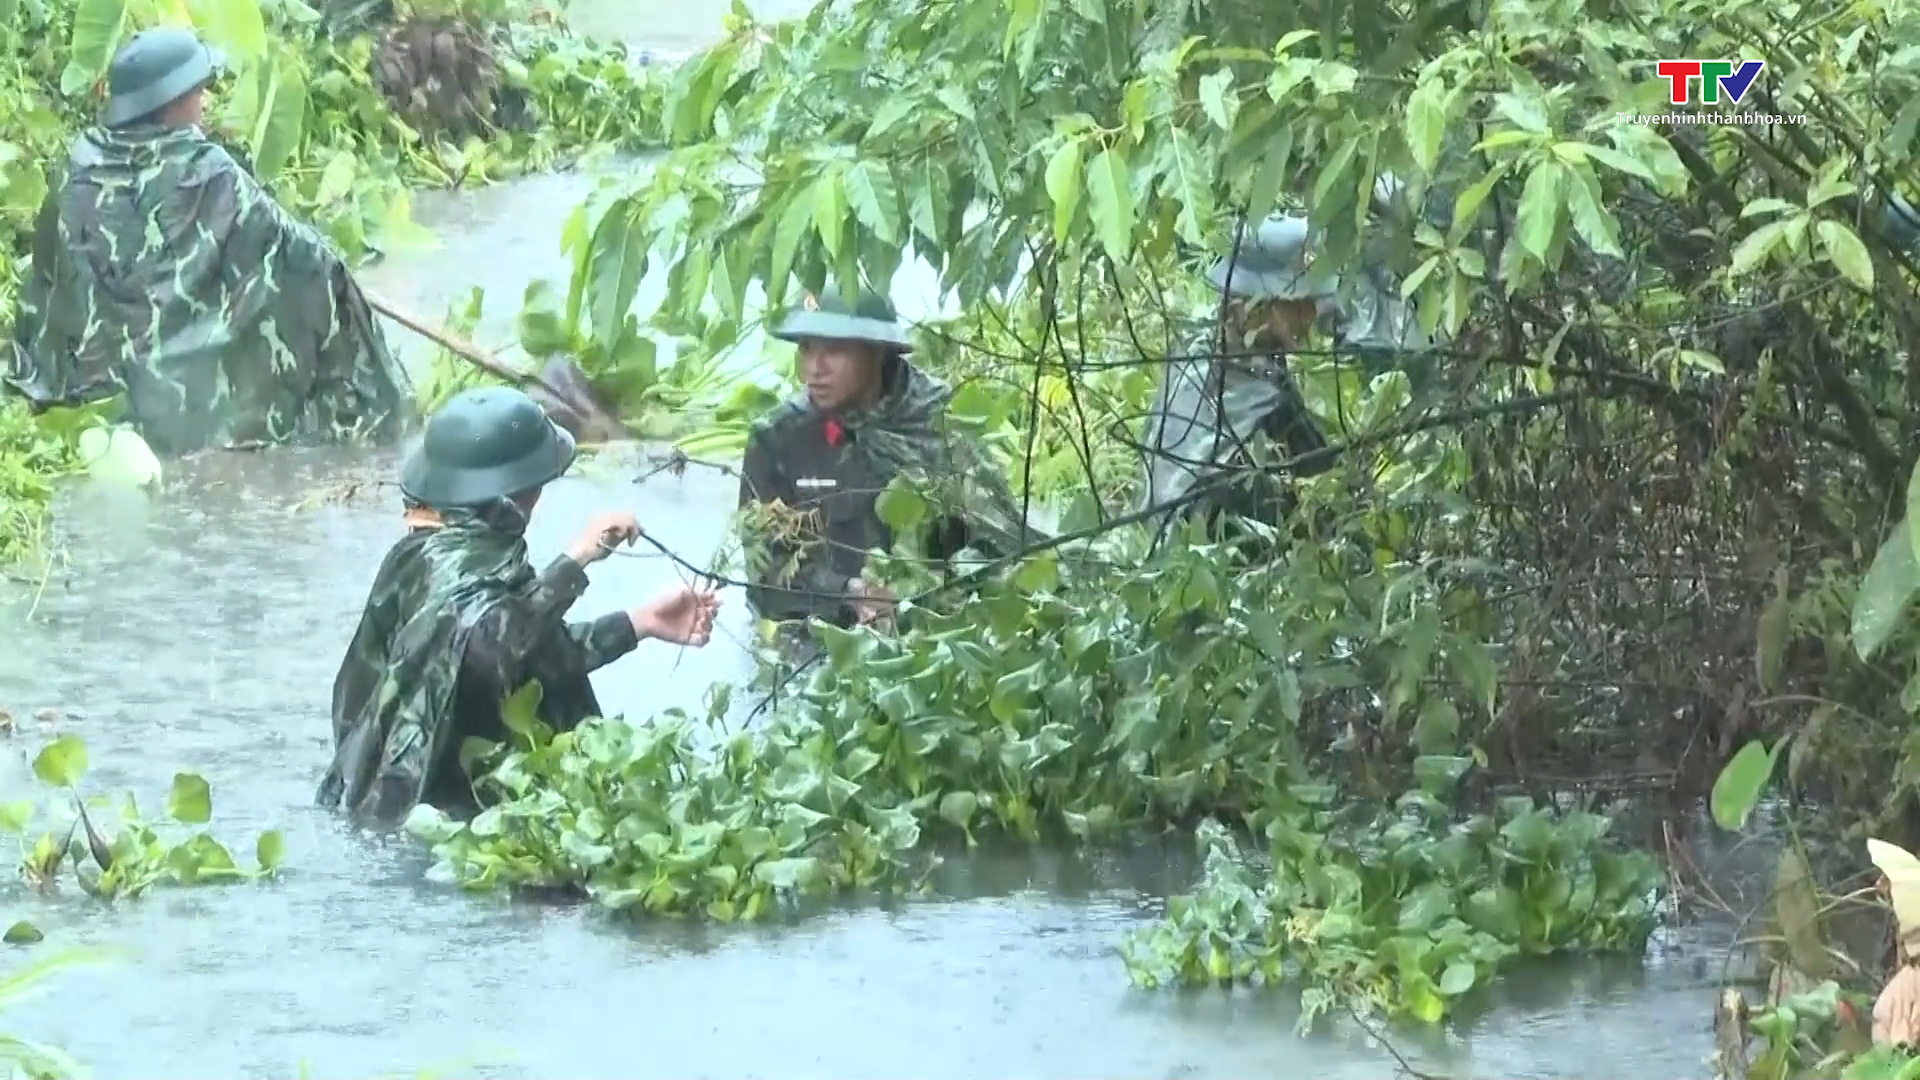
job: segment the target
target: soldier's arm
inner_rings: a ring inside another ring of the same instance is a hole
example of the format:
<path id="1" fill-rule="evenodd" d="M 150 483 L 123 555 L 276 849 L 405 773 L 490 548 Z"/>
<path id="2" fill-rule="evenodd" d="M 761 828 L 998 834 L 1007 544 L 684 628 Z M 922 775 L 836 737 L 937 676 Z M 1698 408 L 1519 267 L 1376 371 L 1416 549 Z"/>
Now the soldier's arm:
<path id="1" fill-rule="evenodd" d="M 463 674 L 485 680 L 485 684 L 508 694 L 524 681 L 528 658 L 544 647 L 551 647 L 555 635 L 573 636 L 564 615 L 586 590 L 588 579 L 583 567 L 565 555 L 556 558 L 538 577 L 530 594 L 497 603 L 471 632 L 463 659 Z"/>
<path id="2" fill-rule="evenodd" d="M 624 612 L 614 612 L 589 622 L 568 623 L 566 628 L 567 634 L 584 654 L 586 670 L 591 673 L 613 662 L 633 651 L 639 643 L 638 635 L 628 614 Z"/>
<path id="3" fill-rule="evenodd" d="M 375 323 L 373 313 L 346 265 L 320 232 L 286 212 L 263 186 L 223 149 L 212 185 L 217 197 L 214 206 L 227 206 L 233 240 L 227 248 L 274 265 L 274 275 L 289 279 L 287 285 L 323 303 L 331 333 L 319 356 L 300 358 L 315 366 L 313 396 L 321 424 L 335 431 L 387 434 L 403 419 L 406 403 L 396 375 L 399 369 Z"/>
<path id="4" fill-rule="evenodd" d="M 283 266 L 317 274 L 341 261 L 320 231 L 287 213 L 264 187 L 221 147 L 210 151 L 218 157 L 209 167 L 215 171 L 208 184 L 215 215 L 224 211 L 230 231 L 230 242 L 239 241 L 236 257 L 283 260 Z"/>
<path id="5" fill-rule="evenodd" d="M 338 432 L 358 432 L 379 437 L 393 435 L 408 415 L 409 402 L 400 382 L 401 369 L 393 356 L 365 298 L 344 265 L 336 262 L 329 268 L 327 284 L 333 298 L 335 340 L 330 348 L 323 349 L 315 371 L 314 397 L 322 422 Z"/>

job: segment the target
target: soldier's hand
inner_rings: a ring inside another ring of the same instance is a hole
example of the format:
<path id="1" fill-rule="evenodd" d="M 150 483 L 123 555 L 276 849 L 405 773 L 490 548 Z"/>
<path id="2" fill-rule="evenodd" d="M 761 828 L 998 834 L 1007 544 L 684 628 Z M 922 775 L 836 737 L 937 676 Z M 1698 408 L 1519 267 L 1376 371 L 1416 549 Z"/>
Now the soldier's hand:
<path id="1" fill-rule="evenodd" d="M 720 602 L 715 592 L 709 588 L 683 585 L 669 590 L 628 613 L 638 638 L 702 647 L 709 643 Z"/>
<path id="2" fill-rule="evenodd" d="M 615 546 L 629 545 L 641 535 L 642 531 L 634 515 L 626 510 L 599 514 L 590 521 L 580 536 L 568 550 L 568 555 L 583 567 L 605 558 Z"/>
<path id="3" fill-rule="evenodd" d="M 854 598 L 850 601 L 860 625 L 884 626 L 890 623 L 894 613 L 895 599 L 889 591 L 883 587 L 860 578 L 854 578 L 849 583 L 848 592 Z"/>

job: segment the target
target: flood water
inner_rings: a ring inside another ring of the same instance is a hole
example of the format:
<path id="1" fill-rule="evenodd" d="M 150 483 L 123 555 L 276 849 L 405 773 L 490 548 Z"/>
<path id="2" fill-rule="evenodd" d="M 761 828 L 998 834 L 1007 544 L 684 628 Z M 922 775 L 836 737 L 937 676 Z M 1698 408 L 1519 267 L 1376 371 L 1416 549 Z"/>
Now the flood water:
<path id="1" fill-rule="evenodd" d="M 0 703 L 22 721 L 0 761 L 0 798 L 33 788 L 25 760 L 52 733 L 79 734 L 91 749 L 90 792 L 130 791 L 157 808 L 176 769 L 200 772 L 214 787 L 214 831 L 244 853 L 258 830 L 278 827 L 288 835 L 288 871 L 273 884 L 163 891 L 119 906 L 0 890 L 0 923 L 29 917 L 58 944 L 107 945 L 123 953 L 112 965 L 60 975 L 44 995 L 0 1017 L 0 1029 L 67 1047 L 99 1077 L 351 1077 L 436 1068 L 450 1076 L 565 1077 L 995 1078 L 1392 1076 L 1396 1061 L 1348 1024 L 1302 1040 L 1286 994 L 1131 991 L 1112 946 L 1153 914 L 1157 898 L 1191 883 L 1181 860 L 1142 855 L 1086 860 L 1045 853 L 968 860 L 938 881 L 937 895 L 889 910 L 857 907 L 779 927 L 722 928 L 613 922 L 584 910 L 469 896 L 424 882 L 420 850 L 351 833 L 310 803 L 329 754 L 330 684 L 378 561 L 401 529 L 391 489 L 303 511 L 302 496 L 393 472 L 391 459 L 338 451 L 218 456 L 175 467 L 166 491 L 154 500 L 75 489 L 59 511 L 70 567 L 43 590 L 0 593 Z M 1394 1030 L 1393 1045 L 1427 1072 L 1455 1076 L 1558 1077 L 1701 1076 L 1719 949 L 1682 935 L 1640 960 L 1544 965 L 1509 977 L 1448 1031 Z M 372 272 L 373 285 L 430 313 L 475 283 L 487 289 L 496 341 L 530 275 L 559 273 L 558 227 L 591 180 L 549 176 L 491 190 L 417 200 L 417 216 L 442 234 L 442 248 Z M 608 463 L 552 487 L 529 534 L 536 562 L 544 562 L 597 510 L 627 507 L 668 547 L 703 566 L 717 549 L 736 494 L 731 478 L 699 469 L 632 484 L 635 467 Z M 730 591 L 719 634 L 705 651 L 647 647 L 594 677 L 604 706 L 631 716 L 697 703 L 711 682 L 746 675 L 744 598 Z M 609 0 L 575 19 L 667 52 L 695 47 L 716 31 L 723 6 Z M 665 559 L 615 557 L 597 566 L 576 618 L 633 605 L 677 577 Z M 904 310 L 926 309 L 928 280 L 902 279 Z M 50 725 L 31 718 L 42 706 L 62 712 Z"/>

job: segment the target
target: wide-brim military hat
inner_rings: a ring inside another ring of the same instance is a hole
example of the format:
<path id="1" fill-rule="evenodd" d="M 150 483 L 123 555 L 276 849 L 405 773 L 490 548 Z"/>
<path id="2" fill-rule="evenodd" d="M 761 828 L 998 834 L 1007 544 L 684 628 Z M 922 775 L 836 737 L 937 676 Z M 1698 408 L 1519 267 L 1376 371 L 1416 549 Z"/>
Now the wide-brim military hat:
<path id="1" fill-rule="evenodd" d="M 423 438 L 402 463 L 399 485 L 406 496 L 435 509 L 471 507 L 539 488 L 564 475 L 576 456 L 576 440 L 524 392 L 506 387 L 487 387 L 459 393 L 429 419 Z"/>
<path id="2" fill-rule="evenodd" d="M 1320 301 L 1337 296 L 1339 282 L 1333 274 L 1309 256 L 1307 219 L 1303 216 L 1285 215 L 1268 219 L 1250 234 L 1242 229 L 1238 251 L 1215 263 L 1207 272 L 1207 278 L 1216 288 L 1239 298 Z"/>
<path id="3" fill-rule="evenodd" d="M 155 27 L 135 34 L 116 54 L 108 70 L 108 96 L 103 119 L 108 128 L 122 126 L 150 115 L 213 80 L 225 64 L 220 53 L 205 44 L 190 30 L 180 27 Z"/>
<path id="4" fill-rule="evenodd" d="M 798 308 L 788 313 L 771 333 L 776 339 L 797 343 L 807 340 L 846 340 L 876 344 L 895 352 L 904 353 L 912 351 L 912 344 L 904 327 L 899 324 L 894 306 L 884 295 L 864 291 L 850 302 L 836 290 L 828 289 L 821 296 L 807 295 Z"/>

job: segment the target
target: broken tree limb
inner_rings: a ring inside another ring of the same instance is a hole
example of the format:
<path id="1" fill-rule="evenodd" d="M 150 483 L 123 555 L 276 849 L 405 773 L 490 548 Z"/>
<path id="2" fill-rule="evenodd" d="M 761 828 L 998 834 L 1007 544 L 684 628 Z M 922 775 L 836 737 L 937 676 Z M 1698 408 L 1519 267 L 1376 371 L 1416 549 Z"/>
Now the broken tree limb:
<path id="1" fill-rule="evenodd" d="M 432 324 L 386 298 L 362 288 L 370 307 L 419 335 L 498 378 L 523 389 L 542 404 L 554 421 L 569 430 L 580 442 L 600 442 L 622 437 L 627 433 L 624 425 L 596 401 L 576 366 L 564 358 L 555 358 L 539 375 L 517 369 L 476 344 L 445 329 Z"/>

